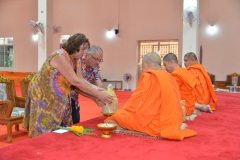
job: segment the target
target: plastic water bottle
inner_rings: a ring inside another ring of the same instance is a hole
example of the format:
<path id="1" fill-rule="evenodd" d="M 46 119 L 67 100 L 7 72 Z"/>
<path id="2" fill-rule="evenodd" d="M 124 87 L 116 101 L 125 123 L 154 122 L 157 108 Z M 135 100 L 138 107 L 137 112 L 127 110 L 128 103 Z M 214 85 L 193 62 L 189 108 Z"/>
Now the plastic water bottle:
<path id="1" fill-rule="evenodd" d="M 235 83 L 234 88 L 234 92 L 237 92 L 237 85 Z"/>
<path id="2" fill-rule="evenodd" d="M 232 92 L 232 86 L 230 86 L 229 91 L 230 92 Z"/>

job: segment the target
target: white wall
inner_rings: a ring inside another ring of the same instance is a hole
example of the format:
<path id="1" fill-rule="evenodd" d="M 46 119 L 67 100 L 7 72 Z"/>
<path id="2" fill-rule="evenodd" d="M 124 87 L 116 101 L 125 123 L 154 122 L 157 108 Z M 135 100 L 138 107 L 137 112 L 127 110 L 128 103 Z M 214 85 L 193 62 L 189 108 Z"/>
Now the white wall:
<path id="1" fill-rule="evenodd" d="M 172 39 L 179 39 L 181 43 L 182 35 L 182 2 L 178 0 L 171 0 L 167 1 L 161 0 L 119 0 L 119 8 L 117 0 L 103 0 L 99 1 L 95 0 L 83 0 L 79 2 L 78 0 L 73 0 L 70 2 L 63 0 L 58 0 L 56 4 L 54 0 L 54 23 L 63 27 L 61 34 L 72 34 L 78 32 L 85 33 L 90 40 L 92 44 L 98 44 L 104 49 L 104 62 L 101 66 L 102 70 L 102 77 L 107 79 L 116 80 L 122 80 L 123 74 L 127 72 L 133 75 L 130 88 L 135 88 L 137 80 L 137 66 L 138 68 L 137 44 L 138 40 L 149 40 Z M 112 40 L 105 39 L 105 30 L 118 26 L 118 20 L 119 22 L 120 36 Z M 71 8 L 71 11 L 65 12 L 61 12 L 67 8 Z M 57 41 L 58 37 L 57 35 L 54 40 Z M 119 9 L 119 20 L 118 17 L 118 7 Z M 126 83 L 124 83 L 124 88 L 126 88 Z"/>
<path id="2" fill-rule="evenodd" d="M 226 75 L 235 72 L 240 74 L 240 14 L 240 0 L 200 0 L 200 17 L 203 23 L 200 25 L 199 38 L 199 45 L 203 45 L 203 64 L 207 70 L 211 73 L 216 75 L 216 81 L 226 81 Z M 206 33 L 206 29 L 211 23 L 219 27 L 219 31 L 218 34 L 212 36 Z"/>
<path id="3" fill-rule="evenodd" d="M 62 30 L 60 33 L 53 35 L 53 50 L 58 49 L 59 45 L 59 36 L 65 34 L 73 34 L 79 32 L 86 34 L 92 44 L 100 45 L 104 51 L 104 63 L 101 64 L 102 72 L 102 78 L 114 80 L 121 80 L 124 73 L 129 72 L 134 76 L 130 88 L 134 89 L 137 82 L 137 44 L 138 40 L 151 40 L 174 39 L 180 39 L 180 46 L 182 42 L 182 15 L 183 1 L 179 0 L 119 0 L 119 20 L 118 17 L 118 0 L 53 0 L 53 24 L 61 26 Z M 203 64 L 208 71 L 216 75 L 216 80 L 225 80 L 227 74 L 235 72 L 239 73 L 240 63 L 238 64 L 240 48 L 239 40 L 240 32 L 240 21 L 238 20 L 240 15 L 240 0 L 200 0 L 200 16 L 202 23 L 199 27 L 199 45 L 203 45 Z M 37 0 L 0 0 L 0 37 L 9 36 L 14 36 L 14 41 L 15 57 L 14 62 L 15 66 L 13 71 L 37 71 L 37 43 L 31 42 L 31 30 L 29 27 L 29 20 L 37 20 Z M 210 37 L 203 32 L 210 20 L 215 20 L 221 27 L 221 34 Z M 105 31 L 113 27 L 117 27 L 119 21 L 120 28 L 120 36 L 110 41 L 105 38 Z M 178 51 L 182 52 L 181 45 Z M 227 53 L 228 57 L 223 55 Z M 123 87 L 126 88 L 126 82 Z"/>
<path id="4" fill-rule="evenodd" d="M 32 31 L 33 31 L 29 24 L 30 20 L 37 20 L 37 0 L 0 0 L 0 37 L 14 37 L 14 68 L 13 68 L 8 71 L 15 71 L 30 72 L 37 71 L 37 43 L 32 42 Z M 0 70 L 4 70 L 2 69 L 0 68 Z"/>

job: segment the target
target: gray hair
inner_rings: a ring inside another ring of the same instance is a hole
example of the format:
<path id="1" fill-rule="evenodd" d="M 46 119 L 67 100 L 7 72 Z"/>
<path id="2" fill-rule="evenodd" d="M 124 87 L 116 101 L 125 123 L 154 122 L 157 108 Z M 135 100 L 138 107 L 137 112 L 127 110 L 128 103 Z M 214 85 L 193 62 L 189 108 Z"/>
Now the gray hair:
<path id="1" fill-rule="evenodd" d="M 163 59 L 163 61 L 168 61 L 172 60 L 176 63 L 178 64 L 178 60 L 176 55 L 173 53 L 169 53 L 165 55 Z"/>
<path id="2" fill-rule="evenodd" d="M 148 62 L 154 65 L 155 66 L 161 66 L 161 60 L 160 56 L 156 53 L 147 53 L 144 57 L 142 63 L 147 63 Z"/>
<path id="3" fill-rule="evenodd" d="M 92 54 L 97 52 L 102 53 L 103 53 L 103 50 L 101 49 L 102 48 L 96 45 L 92 45 L 88 48 L 87 53 Z"/>

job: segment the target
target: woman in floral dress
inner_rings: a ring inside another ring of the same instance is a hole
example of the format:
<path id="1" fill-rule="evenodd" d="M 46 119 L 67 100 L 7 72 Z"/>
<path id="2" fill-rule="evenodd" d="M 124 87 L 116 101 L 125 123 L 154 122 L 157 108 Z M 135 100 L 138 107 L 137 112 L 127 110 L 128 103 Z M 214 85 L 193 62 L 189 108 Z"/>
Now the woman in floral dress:
<path id="1" fill-rule="evenodd" d="M 91 95 L 96 99 L 103 103 L 112 103 L 112 98 L 104 93 L 100 89 L 91 86 L 82 78 L 80 64 L 79 60 L 83 55 L 89 46 L 89 42 L 85 35 L 79 33 L 70 37 L 64 46 L 64 47 L 54 52 L 47 58 L 39 72 L 34 76 L 29 85 L 28 90 L 28 94 L 26 98 L 25 113 L 23 123 L 23 127 L 28 129 L 30 137 L 34 137 L 43 134 L 48 133 L 57 128 L 55 127 L 59 125 L 66 126 L 71 126 L 72 122 L 70 100 L 70 93 L 71 85 L 82 91 Z"/>

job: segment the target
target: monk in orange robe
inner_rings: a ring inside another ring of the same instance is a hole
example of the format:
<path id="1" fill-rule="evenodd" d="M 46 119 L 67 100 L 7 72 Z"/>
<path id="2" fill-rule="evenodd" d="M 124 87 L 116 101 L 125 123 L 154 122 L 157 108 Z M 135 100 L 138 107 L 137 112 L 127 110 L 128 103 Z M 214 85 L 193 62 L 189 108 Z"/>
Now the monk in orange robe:
<path id="1" fill-rule="evenodd" d="M 211 110 L 216 110 L 216 106 L 218 102 L 218 100 L 216 96 L 216 94 L 212 85 L 212 83 L 210 77 L 202 65 L 198 63 L 197 56 L 192 52 L 188 52 L 190 53 L 185 54 L 184 59 L 184 64 L 187 70 L 193 74 L 197 79 L 197 83 L 195 91 L 196 97 L 196 101 L 199 105 L 200 104 L 210 105 Z M 201 108 L 202 106 L 200 105 L 199 107 Z"/>
<path id="2" fill-rule="evenodd" d="M 179 64 L 178 65 L 178 60 L 175 54 L 171 53 L 168 53 L 163 59 L 163 63 L 165 67 L 165 68 L 174 78 L 177 82 L 180 90 L 181 98 L 183 100 L 185 100 L 186 114 L 188 116 L 189 116 L 194 113 L 195 108 L 199 110 L 207 112 L 212 113 L 212 111 L 209 105 L 204 103 L 200 102 L 197 101 L 198 98 L 196 92 L 196 88 L 198 81 L 197 82 L 197 77 L 190 72 L 184 68 L 181 68 Z"/>
<path id="3" fill-rule="evenodd" d="M 181 140 L 185 137 L 195 136 L 196 132 L 192 130 L 188 129 L 180 129 L 183 119 L 182 108 L 180 104 L 180 96 L 179 89 L 175 80 L 171 76 L 171 75 L 161 70 L 161 60 L 158 54 L 154 53 L 149 53 L 144 56 L 143 61 L 142 68 L 143 66 L 143 72 L 138 83 L 137 87 L 132 94 L 130 98 L 126 103 L 123 108 L 119 109 L 115 114 L 110 117 L 108 117 L 105 121 L 113 120 L 117 122 L 120 127 L 127 129 L 145 133 L 152 136 L 159 136 L 163 138 L 177 140 Z"/>
<path id="4" fill-rule="evenodd" d="M 186 115 L 188 116 L 192 115 L 195 109 L 195 98 L 194 89 L 196 85 L 197 82 L 195 77 L 189 72 L 184 68 L 181 68 L 178 62 L 177 56 L 173 53 L 169 53 L 163 57 L 163 63 L 167 72 L 171 73 L 171 74 L 176 81 L 180 90 L 181 100 L 185 100 Z"/>

